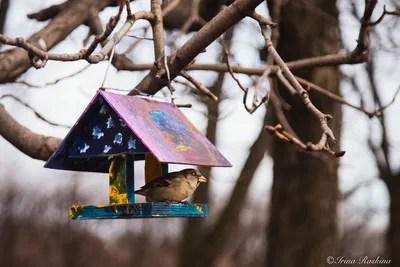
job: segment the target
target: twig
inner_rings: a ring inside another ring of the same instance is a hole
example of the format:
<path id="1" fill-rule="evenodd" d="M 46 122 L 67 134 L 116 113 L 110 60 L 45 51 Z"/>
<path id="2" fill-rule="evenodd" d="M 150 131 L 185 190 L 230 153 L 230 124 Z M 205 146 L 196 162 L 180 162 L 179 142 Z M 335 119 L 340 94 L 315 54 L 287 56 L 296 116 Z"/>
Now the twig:
<path id="1" fill-rule="evenodd" d="M 177 104 L 175 105 L 179 108 L 191 108 L 192 106 L 192 104 Z"/>
<path id="2" fill-rule="evenodd" d="M 345 192 L 340 194 L 340 198 L 343 202 L 344 201 L 348 199 L 356 193 L 359 189 L 363 187 L 367 187 L 373 184 L 373 183 L 377 181 L 374 179 L 368 179 L 370 180 L 365 180 L 359 183 L 353 187 L 349 190 Z"/>
<path id="3" fill-rule="evenodd" d="M 207 23 L 199 14 L 200 0 L 193 0 L 191 4 L 192 4 L 192 7 L 191 12 L 189 17 L 186 21 L 182 26 L 178 35 L 171 39 L 168 45 L 172 47 L 173 47 L 176 42 L 176 40 L 184 34 L 188 32 L 191 27 L 194 23 L 198 23 L 201 25 L 203 25 Z"/>
<path id="4" fill-rule="evenodd" d="M 386 7 L 384 4 L 383 11 L 383 12 L 381 16 L 374 22 L 368 22 L 369 27 L 370 26 L 374 26 L 378 24 L 382 21 L 386 14 L 387 15 L 391 15 L 400 16 L 400 10 L 388 11 L 387 12 Z"/>
<path id="5" fill-rule="evenodd" d="M 376 159 L 378 168 L 380 173 L 383 180 L 389 179 L 389 177 L 392 177 L 393 172 L 390 160 L 390 144 L 387 127 L 385 119 L 385 114 L 382 112 L 380 115 L 379 120 L 381 127 L 382 131 L 381 136 L 380 148 L 385 160 L 379 159 L 378 153 L 374 154 Z M 383 106 L 382 101 L 378 92 L 379 91 L 375 77 L 375 64 L 372 60 L 368 60 L 365 67 L 368 75 L 368 79 L 375 104 L 378 108 L 383 110 Z M 370 135 L 368 142 L 370 147 L 373 152 L 379 152 L 376 150 L 374 150 L 374 146 Z"/>
<path id="6" fill-rule="evenodd" d="M 354 106 L 356 105 L 351 104 L 341 97 L 333 93 L 332 93 L 325 89 L 319 86 L 299 77 L 295 76 L 298 81 L 302 84 L 308 87 L 308 92 L 311 88 L 312 89 L 326 96 L 335 101 L 353 108 L 358 110 L 362 112 L 371 118 L 375 116 L 379 116 L 380 111 L 379 110 L 371 112 L 366 110 L 362 107 Z"/>
<path id="7" fill-rule="evenodd" d="M 218 97 L 215 95 L 207 88 L 200 82 L 198 81 L 190 75 L 185 71 L 181 71 L 180 76 L 184 77 L 187 80 L 191 83 L 200 91 L 215 101 L 218 101 Z"/>
<path id="8" fill-rule="evenodd" d="M 125 36 L 134 38 L 136 39 L 143 40 L 154 41 L 154 39 L 152 38 L 142 37 L 134 35 L 127 34 L 127 35 Z"/>
<path id="9" fill-rule="evenodd" d="M 162 9 L 162 13 L 163 17 L 167 16 L 180 2 L 180 0 L 176 0 L 171 2 L 169 4 Z M 138 39 L 127 48 L 121 55 L 125 55 L 131 52 L 143 39 Z M 145 36 L 151 25 L 148 25 L 143 28 L 144 32 L 144 36 Z"/>
<path id="10" fill-rule="evenodd" d="M 128 19 L 132 18 L 133 17 L 130 5 L 130 1 L 129 0 L 125 0 L 125 4 L 127 12 Z"/>
<path id="11" fill-rule="evenodd" d="M 201 53 L 216 39 L 246 16 L 248 12 L 255 9 L 263 0 L 237 0 L 224 9 L 198 31 L 182 46 L 168 57 L 168 64 L 170 71 L 171 79 L 173 79 L 187 66 L 191 64 L 197 56 Z M 159 79 L 158 74 L 157 66 L 154 66 L 151 70 L 139 83 L 136 87 L 138 89 L 149 94 L 153 94 L 157 92 L 169 83 L 163 79 Z M 133 92 L 129 94 L 135 94 Z"/>
<path id="12" fill-rule="evenodd" d="M 273 28 L 275 28 L 279 25 L 278 24 L 270 21 L 264 17 L 254 11 L 251 11 L 248 16 L 252 18 L 258 22 L 264 25 L 267 25 Z"/>
<path id="13" fill-rule="evenodd" d="M 296 79 L 285 63 L 275 49 L 272 44 L 266 25 L 260 24 L 260 25 L 265 41 L 268 52 L 273 56 L 275 61 L 279 66 L 286 77 L 301 97 L 305 106 L 320 120 L 322 130 L 324 134 L 335 142 L 336 140 L 332 131 L 329 127 L 327 123 L 328 118 L 332 116 L 324 114 L 315 107 L 309 98 L 307 91 L 303 89 L 299 82 Z"/>
<path id="14" fill-rule="evenodd" d="M 110 19 L 103 34 L 96 37 L 88 47 L 76 53 L 70 54 L 60 54 L 50 53 L 27 42 L 22 38 L 9 38 L 1 34 L 0 35 L 0 43 L 20 47 L 26 50 L 33 56 L 37 57 L 43 61 L 51 60 L 60 61 L 76 61 L 81 59 L 85 59 L 90 63 L 97 63 L 104 59 L 111 51 L 115 41 L 110 39 L 100 52 L 96 54 L 92 54 L 99 43 L 100 43 L 107 39 L 117 24 L 118 20 L 118 16 L 112 16 Z M 125 23 L 116 35 L 116 42 L 118 43 L 129 30 L 135 21 L 141 19 L 152 21 L 154 17 L 152 13 L 142 11 L 134 14 L 132 18 L 128 18 Z"/>
<path id="15" fill-rule="evenodd" d="M 274 107 L 276 114 L 276 116 L 278 120 L 288 132 L 297 138 L 297 136 L 294 130 L 291 126 L 283 111 L 282 103 L 281 102 L 278 95 L 277 96 L 274 89 L 272 89 L 270 93 L 270 97 L 273 108 Z M 272 79 L 274 80 L 272 81 L 276 83 L 276 79 Z M 275 85 L 274 84 L 272 88 L 274 88 Z"/>
<path id="16" fill-rule="evenodd" d="M 297 92 L 296 90 L 283 75 L 281 70 L 279 70 L 276 74 L 279 81 L 287 88 L 290 93 L 290 94 L 294 95 L 298 93 Z"/>
<path id="17" fill-rule="evenodd" d="M 83 68 L 79 70 L 74 73 L 68 75 L 57 79 L 52 82 L 49 82 L 43 85 L 36 85 L 26 81 L 16 81 L 13 83 L 22 84 L 23 84 L 29 87 L 36 88 L 43 88 L 48 86 L 57 84 L 57 83 L 66 79 L 71 78 L 83 72 L 88 69 L 91 65 L 89 64 Z"/>
<path id="18" fill-rule="evenodd" d="M 174 82 L 180 84 L 189 88 L 193 90 L 197 90 L 197 88 L 191 84 L 187 82 L 182 81 L 175 79 Z"/>
<path id="19" fill-rule="evenodd" d="M 68 125 L 57 123 L 52 122 L 45 118 L 31 106 L 24 101 L 17 97 L 13 95 L 9 94 L 5 94 L 0 97 L 0 100 L 5 98 L 8 97 L 12 98 L 20 103 L 29 109 L 34 112 L 35 116 L 39 118 L 41 120 L 53 126 L 56 126 L 65 128 L 70 129 L 71 127 L 72 126 Z"/>
<path id="20" fill-rule="evenodd" d="M 249 90 L 249 89 L 243 86 L 240 81 L 236 76 L 233 71 L 230 62 L 230 53 L 224 41 L 222 39 L 221 43 L 223 46 L 224 51 L 226 60 L 226 65 L 231 76 L 236 82 L 241 90 L 244 92 L 243 99 L 243 104 L 246 110 L 247 111 L 251 114 L 255 112 L 262 104 L 266 103 L 269 99 L 269 93 L 268 93 L 263 97 L 259 103 L 257 103 L 258 101 L 258 92 L 260 87 L 262 83 L 269 75 L 271 71 L 269 68 L 265 69 L 263 73 L 255 87 L 253 99 L 252 104 L 253 105 L 249 108 L 246 103 Z"/>
<path id="21" fill-rule="evenodd" d="M 400 91 L 400 85 L 399 87 L 395 93 L 392 99 L 392 101 L 385 105 L 379 108 L 376 112 L 382 113 L 383 111 L 394 103 Z"/>
<path id="22" fill-rule="evenodd" d="M 312 152 L 322 151 L 326 152 L 330 155 L 336 157 L 342 157 L 345 153 L 345 151 L 341 151 L 335 152 L 331 150 L 327 142 L 327 136 L 324 132 L 319 142 L 317 144 L 313 144 L 310 142 L 306 144 L 305 144 L 297 138 L 293 136 L 289 133 L 284 130 L 280 124 L 279 124 L 275 126 L 275 127 L 267 125 L 263 127 L 268 133 L 274 136 L 283 141 L 294 144 L 304 151 L 314 151 Z"/>

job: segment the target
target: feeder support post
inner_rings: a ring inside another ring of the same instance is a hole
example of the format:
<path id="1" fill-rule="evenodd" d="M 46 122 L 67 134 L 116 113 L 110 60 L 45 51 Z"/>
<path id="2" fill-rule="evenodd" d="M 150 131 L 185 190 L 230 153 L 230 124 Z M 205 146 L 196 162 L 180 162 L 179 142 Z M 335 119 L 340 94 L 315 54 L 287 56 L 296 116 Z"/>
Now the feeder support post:
<path id="1" fill-rule="evenodd" d="M 126 193 L 129 205 L 130 204 L 134 204 L 135 202 L 135 195 L 134 190 L 135 192 L 134 173 L 134 154 L 126 154 Z"/>

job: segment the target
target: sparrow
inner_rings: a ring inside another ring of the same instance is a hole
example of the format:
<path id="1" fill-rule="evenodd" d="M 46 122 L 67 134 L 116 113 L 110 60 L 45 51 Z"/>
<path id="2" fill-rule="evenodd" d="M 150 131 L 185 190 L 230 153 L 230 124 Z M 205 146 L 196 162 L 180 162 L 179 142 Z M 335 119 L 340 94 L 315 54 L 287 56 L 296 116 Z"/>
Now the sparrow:
<path id="1" fill-rule="evenodd" d="M 177 203 L 182 202 L 190 196 L 196 190 L 200 183 L 208 181 L 198 170 L 194 169 L 185 169 L 178 172 L 172 172 L 164 176 L 161 176 L 153 180 L 146 184 L 138 190 L 135 193 L 146 197 L 148 201 L 153 202 L 160 202 Z"/>

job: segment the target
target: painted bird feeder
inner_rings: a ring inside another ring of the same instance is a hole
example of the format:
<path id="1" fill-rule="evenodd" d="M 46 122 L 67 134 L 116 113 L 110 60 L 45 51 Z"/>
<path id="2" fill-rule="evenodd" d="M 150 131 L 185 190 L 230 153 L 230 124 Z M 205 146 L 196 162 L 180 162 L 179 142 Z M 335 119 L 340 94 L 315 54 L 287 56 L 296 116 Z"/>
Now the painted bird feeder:
<path id="1" fill-rule="evenodd" d="M 146 182 L 168 172 L 168 164 L 182 164 L 215 167 L 231 167 L 231 165 L 209 140 L 182 114 L 176 106 L 170 103 L 158 101 L 153 99 L 135 96 L 129 96 L 98 90 L 96 94 L 81 116 L 64 139 L 58 148 L 46 163 L 44 167 L 55 169 L 86 172 L 109 173 L 109 204 L 82 206 L 72 205 L 69 209 L 69 215 L 71 219 L 102 219 L 125 218 L 166 217 L 207 217 L 207 205 L 203 204 L 167 203 L 155 203 L 151 202 L 135 203 L 134 187 L 135 183 L 134 165 L 135 161 L 145 160 L 145 176 Z"/>

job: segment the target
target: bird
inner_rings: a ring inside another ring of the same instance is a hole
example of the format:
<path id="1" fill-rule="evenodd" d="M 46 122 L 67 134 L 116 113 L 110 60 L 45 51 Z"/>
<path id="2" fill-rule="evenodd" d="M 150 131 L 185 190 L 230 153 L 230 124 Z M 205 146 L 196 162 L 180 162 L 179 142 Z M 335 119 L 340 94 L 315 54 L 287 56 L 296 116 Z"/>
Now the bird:
<path id="1" fill-rule="evenodd" d="M 138 190 L 134 193 L 145 196 L 148 201 L 153 202 L 181 203 L 188 203 L 184 200 L 192 195 L 199 185 L 199 184 L 203 182 L 207 182 L 207 180 L 198 170 L 189 168 L 191 169 L 184 169 L 180 171 L 168 173 L 167 175 L 161 176 L 151 181 L 143 186 Z"/>

